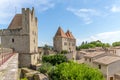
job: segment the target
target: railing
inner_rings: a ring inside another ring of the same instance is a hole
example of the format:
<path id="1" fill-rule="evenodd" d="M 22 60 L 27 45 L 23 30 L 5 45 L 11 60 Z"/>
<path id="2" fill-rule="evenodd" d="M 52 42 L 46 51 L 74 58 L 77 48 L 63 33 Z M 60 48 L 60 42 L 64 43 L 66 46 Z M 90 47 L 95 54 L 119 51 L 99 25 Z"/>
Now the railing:
<path id="1" fill-rule="evenodd" d="M 14 53 L 3 53 L 1 54 L 0 55 L 0 66 L 4 64 Z"/>

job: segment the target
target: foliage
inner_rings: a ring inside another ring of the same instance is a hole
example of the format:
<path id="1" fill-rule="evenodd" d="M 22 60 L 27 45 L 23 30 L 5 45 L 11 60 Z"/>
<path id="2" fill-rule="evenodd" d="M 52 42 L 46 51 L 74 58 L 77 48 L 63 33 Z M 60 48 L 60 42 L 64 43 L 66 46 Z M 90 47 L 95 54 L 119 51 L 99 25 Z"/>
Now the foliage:
<path id="1" fill-rule="evenodd" d="M 113 47 L 120 46 L 120 41 L 118 42 L 113 42 L 112 45 Z"/>
<path id="2" fill-rule="evenodd" d="M 101 41 L 97 40 L 98 41 L 93 41 L 89 43 L 87 42 L 82 42 L 82 43 L 78 48 L 77 46 L 77 50 L 84 49 L 86 49 L 98 47 L 104 47 L 102 48 L 110 47 L 110 44 L 108 43 L 102 43 Z"/>
<path id="3" fill-rule="evenodd" d="M 48 74 L 51 70 L 53 66 L 49 63 L 43 63 L 41 67 L 40 65 L 39 71 L 44 74 Z"/>
<path id="4" fill-rule="evenodd" d="M 61 54 L 67 54 L 69 52 L 67 50 L 63 50 L 62 49 Z"/>
<path id="5" fill-rule="evenodd" d="M 48 50 L 50 50 L 49 46 L 46 44 L 45 44 L 43 48 L 43 49 Z"/>
<path id="6" fill-rule="evenodd" d="M 51 63 L 52 65 L 61 64 L 59 63 L 67 62 L 67 60 L 66 56 L 65 56 L 61 54 L 58 54 L 54 55 L 46 55 L 42 56 L 42 61 L 45 62 Z"/>
<path id="7" fill-rule="evenodd" d="M 20 80 L 29 80 L 27 78 L 23 78 Z"/>
<path id="8" fill-rule="evenodd" d="M 72 62 L 68 62 L 70 63 L 61 63 L 61 64 L 56 66 L 49 74 L 50 79 L 53 80 L 104 80 L 104 78 L 101 72 L 97 69 L 86 66 L 88 65 L 83 64 L 79 64 Z"/>

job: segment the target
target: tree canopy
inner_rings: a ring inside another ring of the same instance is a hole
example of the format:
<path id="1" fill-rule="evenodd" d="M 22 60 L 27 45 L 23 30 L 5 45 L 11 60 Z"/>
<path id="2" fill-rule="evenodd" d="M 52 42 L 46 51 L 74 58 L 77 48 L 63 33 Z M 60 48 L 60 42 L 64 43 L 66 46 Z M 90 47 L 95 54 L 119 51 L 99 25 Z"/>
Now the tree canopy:
<path id="1" fill-rule="evenodd" d="M 113 47 L 120 46 L 120 41 L 116 42 L 113 42 L 112 45 Z"/>
<path id="2" fill-rule="evenodd" d="M 51 63 L 52 65 L 61 64 L 59 63 L 67 62 L 67 60 L 66 56 L 65 56 L 61 54 L 58 54 L 54 55 L 46 55 L 42 56 L 42 61 L 45 62 Z"/>
<path id="3" fill-rule="evenodd" d="M 102 43 L 101 41 L 97 40 L 98 41 L 94 41 L 87 43 L 89 42 L 82 42 L 82 44 L 76 48 L 78 49 L 76 50 L 85 49 L 86 49 L 98 47 L 105 47 L 103 48 L 108 47 L 110 47 L 110 44 L 108 43 Z"/>
<path id="4" fill-rule="evenodd" d="M 73 62 L 65 63 L 67 62 L 63 63 L 62 63 L 56 66 L 49 74 L 50 79 L 53 80 L 104 80 L 104 78 L 102 74 L 98 69 L 92 68 L 84 64 L 78 64 Z"/>

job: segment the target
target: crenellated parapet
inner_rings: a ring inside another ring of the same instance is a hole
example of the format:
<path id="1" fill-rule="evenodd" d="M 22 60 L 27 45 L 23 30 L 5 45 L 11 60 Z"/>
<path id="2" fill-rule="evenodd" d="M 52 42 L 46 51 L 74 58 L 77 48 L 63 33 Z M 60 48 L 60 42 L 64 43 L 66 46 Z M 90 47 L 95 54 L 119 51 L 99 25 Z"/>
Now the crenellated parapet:
<path id="1" fill-rule="evenodd" d="M 0 36 L 4 36 L 17 35 L 21 35 L 21 30 L 23 29 L 2 29 L 4 30 L 0 30 Z"/>

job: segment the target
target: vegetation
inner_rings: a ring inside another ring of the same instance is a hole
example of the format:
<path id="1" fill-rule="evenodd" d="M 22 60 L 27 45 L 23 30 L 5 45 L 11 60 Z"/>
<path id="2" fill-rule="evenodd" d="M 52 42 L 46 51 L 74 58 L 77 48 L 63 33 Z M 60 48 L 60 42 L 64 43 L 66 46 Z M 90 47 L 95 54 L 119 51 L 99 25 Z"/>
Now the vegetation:
<path id="1" fill-rule="evenodd" d="M 69 52 L 67 50 L 63 50 L 62 49 L 61 54 L 67 54 Z"/>
<path id="2" fill-rule="evenodd" d="M 23 78 L 20 80 L 29 80 L 27 78 Z"/>
<path id="3" fill-rule="evenodd" d="M 40 65 L 39 71 L 44 74 L 48 74 L 52 69 L 53 66 L 49 63 L 43 63 L 41 67 Z"/>
<path id="4" fill-rule="evenodd" d="M 78 50 L 82 49 L 86 49 L 98 47 L 104 47 L 102 48 L 110 47 L 110 44 L 108 43 L 102 43 L 101 41 L 97 40 L 98 41 L 93 41 L 89 43 L 86 42 L 82 42 L 82 43 L 79 47 L 75 48 Z"/>
<path id="5" fill-rule="evenodd" d="M 59 64 L 65 62 L 67 62 L 67 60 L 66 56 L 65 56 L 61 54 L 58 54 L 54 55 L 46 55 L 42 56 L 42 60 L 43 62 L 47 62 L 53 65 Z"/>
<path id="6" fill-rule="evenodd" d="M 120 46 L 120 41 L 118 42 L 113 42 L 112 45 L 113 47 Z"/>
<path id="7" fill-rule="evenodd" d="M 49 74 L 50 79 L 53 80 L 104 80 L 104 78 L 101 72 L 97 69 L 92 68 L 87 66 L 88 65 L 83 64 L 79 64 L 72 62 L 68 62 L 70 63 L 61 63 L 61 64 L 56 66 Z"/>

